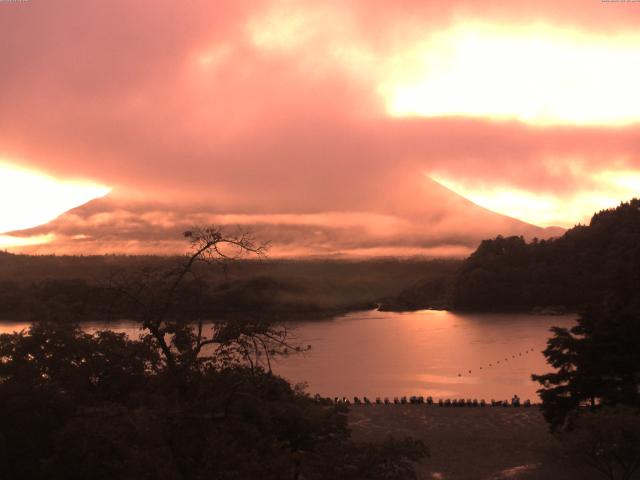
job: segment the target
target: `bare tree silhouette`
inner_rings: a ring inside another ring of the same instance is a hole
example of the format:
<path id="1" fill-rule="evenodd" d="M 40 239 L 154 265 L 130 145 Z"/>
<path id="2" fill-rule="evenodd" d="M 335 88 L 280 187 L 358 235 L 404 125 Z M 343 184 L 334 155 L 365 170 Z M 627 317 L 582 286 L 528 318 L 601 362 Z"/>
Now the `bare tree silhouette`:
<path id="1" fill-rule="evenodd" d="M 170 371 L 180 371 L 184 373 L 204 367 L 228 366 L 233 363 L 247 365 L 252 369 L 263 366 L 271 372 L 271 358 L 275 355 L 285 355 L 310 348 L 291 344 L 286 326 L 278 323 L 272 318 L 251 314 L 215 318 L 206 309 L 206 298 L 210 291 L 210 286 L 202 276 L 198 265 L 220 268 L 224 273 L 234 260 L 247 257 L 266 257 L 269 243 L 259 243 L 249 231 L 238 229 L 235 233 L 216 226 L 199 226 L 182 234 L 190 242 L 191 250 L 174 268 L 145 268 L 137 273 L 115 276 L 109 280 L 109 288 L 118 294 L 114 298 L 131 303 L 135 319 L 163 354 L 165 367 Z"/>

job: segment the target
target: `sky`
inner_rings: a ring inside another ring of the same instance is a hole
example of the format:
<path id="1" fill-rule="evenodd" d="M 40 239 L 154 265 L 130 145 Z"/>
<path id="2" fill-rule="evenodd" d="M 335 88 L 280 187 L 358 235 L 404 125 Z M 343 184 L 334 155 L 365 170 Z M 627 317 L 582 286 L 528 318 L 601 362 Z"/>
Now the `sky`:
<path id="1" fill-rule="evenodd" d="M 168 252 L 180 249 L 179 231 L 193 223 L 213 222 L 231 227 L 248 226 L 273 242 L 276 255 L 468 254 L 480 238 L 505 233 L 545 236 L 589 219 L 594 211 L 614 206 L 640 193 L 640 28 L 640 3 L 584 0 L 514 2 L 475 0 L 246 1 L 86 0 L 0 2 L 0 247 L 40 253 Z"/>

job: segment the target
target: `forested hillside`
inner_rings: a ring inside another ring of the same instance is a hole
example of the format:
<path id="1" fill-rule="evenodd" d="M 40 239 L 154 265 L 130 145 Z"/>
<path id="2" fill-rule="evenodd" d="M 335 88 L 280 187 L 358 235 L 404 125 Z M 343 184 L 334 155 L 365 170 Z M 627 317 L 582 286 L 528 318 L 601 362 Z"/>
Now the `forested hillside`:
<path id="1" fill-rule="evenodd" d="M 523 310 L 561 306 L 567 309 L 576 309 L 584 305 L 597 302 L 613 291 L 625 293 L 625 297 L 637 303 L 640 296 L 640 199 L 634 199 L 612 209 L 601 211 L 593 215 L 589 225 L 579 225 L 569 230 L 560 238 L 527 242 L 521 237 L 498 237 L 492 240 L 484 240 L 473 254 L 464 262 L 457 275 L 453 286 L 451 306 L 459 310 Z"/>

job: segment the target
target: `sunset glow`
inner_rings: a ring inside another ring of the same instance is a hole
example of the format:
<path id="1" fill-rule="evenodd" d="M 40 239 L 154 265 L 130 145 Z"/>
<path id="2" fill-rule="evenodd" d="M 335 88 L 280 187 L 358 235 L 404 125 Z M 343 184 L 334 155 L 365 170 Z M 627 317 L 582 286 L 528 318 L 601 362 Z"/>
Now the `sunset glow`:
<path id="1" fill-rule="evenodd" d="M 640 0 L 0 0 L 0 480 L 107 478 L 226 479 L 539 479 L 586 480 L 603 473 L 626 478 L 640 472 L 640 7 Z"/>
<path id="2" fill-rule="evenodd" d="M 484 239 L 502 235 L 542 236 L 559 231 L 540 228 L 586 222 L 594 212 L 640 195 L 640 94 L 640 4 L 632 2 L 509 2 L 467 0 L 390 2 L 382 0 L 317 1 L 289 0 L 192 2 L 111 0 L 96 14 L 94 2 L 75 2 L 74 8 L 58 7 L 52 2 L 0 2 L 0 29 L 7 40 L 0 46 L 5 74 L 0 92 L 0 196 L 5 206 L 0 217 L 1 244 L 22 252 L 182 253 L 181 231 L 208 222 L 249 229 L 273 243 L 272 255 L 386 256 L 394 252 L 429 255 L 470 252 Z M 109 185 L 118 191 L 107 196 Z"/>
<path id="3" fill-rule="evenodd" d="M 593 35 L 575 30 L 544 25 L 515 26 L 471 23 L 436 33 L 399 57 L 394 74 L 381 85 L 380 90 L 385 98 L 389 113 L 394 116 L 467 116 L 517 120 L 532 124 L 615 125 L 630 124 L 640 121 L 640 98 L 637 94 L 637 87 L 640 83 L 640 35 Z"/>
<path id="4" fill-rule="evenodd" d="M 106 195 L 111 189 L 93 183 L 76 181 L 63 181 L 41 173 L 21 168 L 3 161 L 0 165 L 0 202 L 3 206 L 0 218 L 0 233 L 23 229 L 46 223 L 68 210 L 83 204 L 90 200 Z M 50 241 L 53 237 L 47 236 L 40 236 L 29 239 L 24 239 L 12 236 L 1 236 L 0 241 L 0 246 L 25 245 Z"/>
<path id="5" fill-rule="evenodd" d="M 431 178 L 452 191 L 487 209 L 540 226 L 559 226 L 569 228 L 579 223 L 588 223 L 593 213 L 599 210 L 616 207 L 623 199 L 632 198 L 640 193 L 640 172 L 618 171 L 604 171 L 591 176 L 598 188 L 590 191 L 586 190 L 578 191 L 568 198 L 548 193 L 539 193 L 502 186 L 490 186 L 469 182 L 465 183 L 436 174 L 432 174 Z"/>
<path id="6" fill-rule="evenodd" d="M 51 242 L 55 239 L 55 235 L 49 234 L 47 235 L 41 235 L 26 237 L 25 238 L 8 235 L 0 235 L 0 248 L 18 247 L 22 247 L 46 244 L 47 243 Z"/>

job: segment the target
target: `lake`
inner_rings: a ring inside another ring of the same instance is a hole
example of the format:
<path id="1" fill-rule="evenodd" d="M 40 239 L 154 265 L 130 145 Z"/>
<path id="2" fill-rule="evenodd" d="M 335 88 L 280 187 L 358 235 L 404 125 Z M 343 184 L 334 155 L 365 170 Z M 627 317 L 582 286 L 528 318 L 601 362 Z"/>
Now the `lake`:
<path id="1" fill-rule="evenodd" d="M 575 324 L 575 316 L 549 316 L 525 314 L 463 314 L 444 311 L 423 311 L 403 313 L 368 311 L 347 314 L 323 321 L 290 323 L 290 328 L 296 342 L 313 346 L 310 351 L 277 360 L 273 366 L 274 371 L 294 382 L 308 382 L 308 392 L 329 396 L 367 396 L 371 398 L 418 395 L 447 398 L 510 399 L 515 393 L 522 399 L 538 400 L 536 393 L 538 385 L 530 380 L 530 374 L 551 371 L 542 354 L 552 325 L 567 327 Z M 137 327 L 129 321 L 107 324 L 87 323 L 86 330 L 110 328 L 137 336 Z M 5 323 L 0 324 L 0 333 L 28 327 L 25 323 Z"/>
<path id="2" fill-rule="evenodd" d="M 443 311 L 423 311 L 403 313 L 370 311 L 349 314 L 322 322 L 295 324 L 294 332 L 301 343 L 312 345 L 312 350 L 300 356 L 278 361 L 276 371 L 292 381 L 308 381 L 310 392 L 317 392 L 324 396 L 375 396 L 430 395 L 436 398 L 463 398 L 508 399 L 517 394 L 523 399 L 537 400 L 536 392 L 538 385 L 530 380 L 530 374 L 548 372 L 550 368 L 541 352 L 545 348 L 551 326 L 570 326 L 575 324 L 575 316 L 546 316 L 526 314 L 462 314 Z"/>

